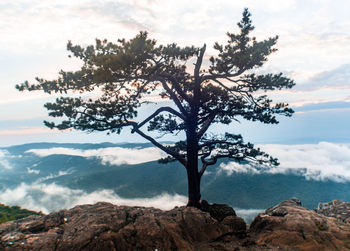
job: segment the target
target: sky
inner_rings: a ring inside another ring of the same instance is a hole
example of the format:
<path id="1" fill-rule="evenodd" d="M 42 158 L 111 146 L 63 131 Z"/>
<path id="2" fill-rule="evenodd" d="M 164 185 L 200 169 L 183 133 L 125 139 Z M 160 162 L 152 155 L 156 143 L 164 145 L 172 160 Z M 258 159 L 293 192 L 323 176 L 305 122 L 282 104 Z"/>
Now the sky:
<path id="1" fill-rule="evenodd" d="M 56 0 L 1 0 L 0 6 L 0 147 L 31 142 L 139 142 L 143 139 L 126 131 L 121 135 L 107 135 L 103 133 L 86 133 L 74 131 L 57 132 L 44 127 L 42 120 L 49 120 L 43 104 L 56 98 L 40 93 L 20 93 L 13 87 L 26 80 L 33 82 L 36 76 L 48 79 L 57 78 L 59 70 L 77 70 L 81 62 L 68 56 L 66 49 L 67 40 L 85 46 L 93 43 L 96 38 L 114 41 L 120 38 L 133 38 L 140 30 L 145 30 L 160 44 L 177 43 L 182 46 L 193 45 L 198 46 L 207 45 L 206 60 L 216 52 L 211 48 L 215 41 L 222 42 L 226 41 L 225 32 L 238 32 L 236 24 L 240 19 L 244 8 L 248 6 L 255 28 L 253 34 L 258 40 L 278 35 L 277 52 L 270 56 L 261 72 L 282 73 L 295 80 L 296 85 L 293 89 L 270 93 L 274 100 L 288 102 L 296 112 L 291 118 L 280 118 L 280 125 L 262 125 L 257 123 L 243 122 L 226 127 L 214 126 L 213 131 L 228 131 L 242 134 L 247 140 L 260 144 L 316 144 L 323 142 L 350 143 L 350 18 L 348 14 L 350 2 L 346 0 L 264 0 L 228 1 L 220 0 L 212 1 L 128 0 L 78 0 L 74 1 Z"/>

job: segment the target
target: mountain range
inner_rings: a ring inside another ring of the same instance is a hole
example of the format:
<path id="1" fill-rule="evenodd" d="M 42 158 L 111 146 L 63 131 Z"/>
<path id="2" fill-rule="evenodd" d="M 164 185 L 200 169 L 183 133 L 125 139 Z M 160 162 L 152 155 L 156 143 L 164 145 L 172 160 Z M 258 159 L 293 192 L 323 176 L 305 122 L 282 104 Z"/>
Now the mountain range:
<path id="1" fill-rule="evenodd" d="M 148 144 L 114 144 L 110 143 L 90 144 L 33 143 L 22 145 L 0 148 L 0 202 L 9 205 L 16 205 L 35 210 L 51 211 L 60 209 L 71 205 L 66 201 L 81 199 L 85 195 L 97 195 L 103 194 L 109 198 L 116 196 L 127 199 L 147 199 L 166 194 L 170 196 L 179 196 L 181 202 L 186 204 L 187 182 L 185 169 L 177 162 L 162 164 L 155 160 L 161 155 L 157 149 Z M 202 179 L 202 198 L 212 203 L 227 203 L 235 208 L 252 209 L 267 208 L 281 201 L 294 197 L 299 198 L 308 209 L 316 208 L 319 202 L 324 202 L 336 199 L 350 201 L 350 182 L 345 181 L 339 182 L 330 179 L 318 180 L 309 178 L 296 171 L 280 173 L 241 171 L 234 171 L 227 172 L 223 167 L 230 162 L 222 161 L 210 167 Z M 153 160 L 147 161 L 151 153 Z M 141 154 L 145 154 L 144 160 Z"/>

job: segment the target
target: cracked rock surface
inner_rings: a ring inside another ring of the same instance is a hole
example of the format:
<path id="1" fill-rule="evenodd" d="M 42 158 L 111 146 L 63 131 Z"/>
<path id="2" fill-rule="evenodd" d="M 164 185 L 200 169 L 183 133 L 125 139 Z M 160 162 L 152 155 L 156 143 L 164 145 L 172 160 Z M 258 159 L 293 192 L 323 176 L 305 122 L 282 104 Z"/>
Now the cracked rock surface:
<path id="1" fill-rule="evenodd" d="M 289 200 L 282 202 L 276 206 L 268 209 L 263 213 L 259 214 L 250 225 L 249 234 L 250 238 L 254 239 L 259 246 L 267 246 L 277 248 L 281 248 L 281 250 L 313 250 L 317 251 L 340 250 L 350 250 L 350 224 L 345 223 L 334 218 L 319 214 L 314 211 L 302 207 L 301 203 L 298 199 L 294 198 Z"/>
<path id="2" fill-rule="evenodd" d="M 335 217 L 329 217 L 304 208 L 298 199 L 290 199 L 268 209 L 256 217 L 249 228 L 242 218 L 236 216 L 234 210 L 226 205 L 214 204 L 206 204 L 203 212 L 195 208 L 177 207 L 168 211 L 164 211 L 153 208 L 118 206 L 108 203 L 102 202 L 92 205 L 81 205 L 68 210 L 63 210 L 44 216 L 32 216 L 19 220 L 4 223 L 0 225 L 0 250 L 35 250 L 63 250 L 116 250 L 120 251 L 129 250 L 223 250 L 350 250 L 350 224 Z"/>
<path id="3" fill-rule="evenodd" d="M 169 211 L 164 211 L 153 208 L 118 206 L 108 203 L 98 203 L 93 205 L 81 205 L 68 210 L 64 210 L 41 217 L 29 217 L 13 222 L 8 222 L 0 225 L 0 250 L 130 250 L 215 250 L 222 240 L 229 237 L 236 240 L 234 245 L 239 246 L 241 238 L 245 236 L 246 225 L 242 218 L 230 215 L 224 218 L 221 222 L 211 217 L 209 213 L 193 208 L 179 207 Z"/>
<path id="4" fill-rule="evenodd" d="M 326 203 L 319 203 L 318 208 L 314 211 L 320 214 L 322 214 L 326 216 L 333 217 L 337 218 L 337 219 L 347 223 L 350 223 L 350 202 L 345 202 L 338 200 L 333 200 L 333 201 Z"/>

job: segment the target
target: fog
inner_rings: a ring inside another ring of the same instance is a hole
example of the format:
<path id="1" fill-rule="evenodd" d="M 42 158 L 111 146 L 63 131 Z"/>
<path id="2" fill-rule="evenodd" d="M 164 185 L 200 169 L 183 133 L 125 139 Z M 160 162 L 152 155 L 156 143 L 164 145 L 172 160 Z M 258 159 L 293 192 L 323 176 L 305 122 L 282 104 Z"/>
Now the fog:
<path id="1" fill-rule="evenodd" d="M 46 149 L 33 149 L 26 151 L 37 155 L 42 157 L 55 154 L 59 154 L 79 156 L 86 157 L 95 157 L 100 159 L 103 164 L 119 165 L 124 164 L 137 164 L 150 161 L 157 160 L 165 156 L 167 156 L 159 149 L 154 147 L 142 148 L 139 149 L 135 148 L 131 148 L 113 147 L 94 149 L 85 150 L 68 148 L 58 147 Z"/>
<path id="2" fill-rule="evenodd" d="M 9 205 L 18 205 L 24 208 L 47 213 L 63 209 L 68 209 L 81 204 L 92 204 L 100 201 L 109 202 L 118 205 L 138 206 L 153 207 L 165 210 L 169 210 L 177 206 L 184 206 L 187 202 L 187 197 L 181 195 L 164 193 L 154 197 L 148 198 L 132 198 L 134 199 L 123 198 L 117 195 L 114 191 L 106 189 L 88 193 L 78 189 L 71 189 L 67 187 L 60 186 L 54 183 L 48 184 L 37 183 L 29 184 L 21 183 L 20 185 L 12 189 L 7 189 L 1 192 L 0 197 L 0 202 Z"/>
<path id="3" fill-rule="evenodd" d="M 259 145 L 260 148 L 273 156 L 279 158 L 280 165 L 276 167 L 262 169 L 259 167 L 255 167 L 247 164 L 241 165 L 237 163 L 233 162 L 226 164 L 221 164 L 220 167 L 219 172 L 224 172 L 228 175 L 232 175 L 233 172 L 242 173 L 252 173 L 256 174 L 263 173 L 270 173 L 275 174 L 279 173 L 283 174 L 287 173 L 294 172 L 304 176 L 308 179 L 321 180 L 332 180 L 338 182 L 350 181 L 350 146 L 346 144 L 337 144 L 325 142 L 315 144 L 291 145 L 279 145 L 275 144 L 271 145 Z"/>

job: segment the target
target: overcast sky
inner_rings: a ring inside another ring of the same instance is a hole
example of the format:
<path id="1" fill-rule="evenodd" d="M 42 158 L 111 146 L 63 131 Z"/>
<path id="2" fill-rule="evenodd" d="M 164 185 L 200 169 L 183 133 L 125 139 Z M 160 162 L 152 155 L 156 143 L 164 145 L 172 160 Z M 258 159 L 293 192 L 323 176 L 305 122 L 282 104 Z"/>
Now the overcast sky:
<path id="1" fill-rule="evenodd" d="M 253 35 L 260 39 L 276 35 L 280 37 L 277 45 L 278 51 L 271 57 L 262 70 L 274 73 L 283 72 L 296 81 L 297 85 L 291 90 L 272 94 L 276 101 L 288 101 L 297 112 L 292 118 L 282 118 L 279 126 L 267 126 L 244 123 L 226 128 L 234 133 L 241 133 L 248 139 L 258 143 L 316 143 L 320 141 L 341 142 L 350 142 L 350 19 L 349 15 L 350 1 L 344 0 L 249 0 L 243 1 L 233 0 L 199 1 L 141 0 L 135 1 L 78 0 L 72 1 L 62 0 L 52 1 L 36 0 L 1 0 L 0 6 L 0 146 L 5 146 L 30 142 L 48 141 L 65 142 L 93 142 L 110 141 L 115 142 L 138 141 L 142 139 L 128 134 L 107 136 L 101 133 L 88 135 L 76 132 L 59 132 L 51 131 L 43 126 L 42 121 L 49 118 L 43 104 L 52 98 L 39 93 L 20 93 L 14 89 L 15 85 L 27 80 L 32 81 L 37 76 L 49 79 L 57 77 L 57 72 L 61 69 L 68 70 L 77 69 L 79 62 L 67 57 L 66 44 L 69 39 L 76 44 L 89 45 L 97 38 L 115 41 L 119 38 L 132 38 L 141 30 L 146 30 L 161 44 L 176 42 L 181 45 L 189 45 L 202 46 L 205 42 L 208 48 L 207 57 L 215 53 L 211 48 L 215 41 L 222 42 L 226 40 L 225 33 L 237 31 L 236 24 L 240 19 L 244 7 L 248 7 L 252 15 L 253 24 L 256 28 Z M 214 127 L 215 131 L 223 128 Z"/>

